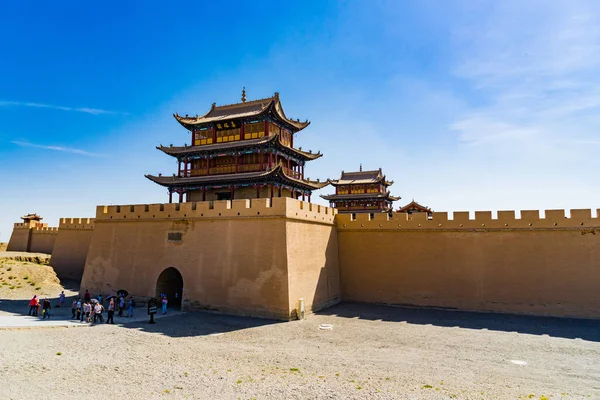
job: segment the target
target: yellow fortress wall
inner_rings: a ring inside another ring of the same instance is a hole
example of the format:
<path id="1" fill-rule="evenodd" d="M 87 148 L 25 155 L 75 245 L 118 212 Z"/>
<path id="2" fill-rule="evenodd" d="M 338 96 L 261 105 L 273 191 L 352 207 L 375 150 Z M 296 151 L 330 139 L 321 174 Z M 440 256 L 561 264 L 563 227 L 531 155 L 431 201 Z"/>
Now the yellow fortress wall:
<path id="1" fill-rule="evenodd" d="M 82 290 L 107 294 L 122 287 L 137 297 L 156 297 L 157 281 L 162 271 L 170 267 L 176 268 L 183 277 L 183 309 L 209 309 L 255 316 L 288 319 L 294 316 L 296 299 L 290 299 L 290 295 L 304 297 L 311 305 L 320 306 L 340 300 L 337 270 L 337 250 L 331 248 L 326 255 L 309 247 L 320 238 L 328 238 L 335 234 L 334 209 L 319 207 L 289 198 L 276 198 L 271 201 L 267 199 L 239 200 L 194 203 L 117 206 L 99 206 L 82 281 Z M 324 287 L 320 285 L 300 285 L 290 278 L 288 269 L 292 264 L 292 270 L 313 276 L 329 276 L 336 281 Z M 288 241 L 288 228 L 294 236 L 304 230 L 318 234 L 312 241 Z M 293 247 L 292 256 L 288 256 L 288 247 Z M 297 254 L 303 254 L 303 260 L 296 259 Z"/>
<path id="2" fill-rule="evenodd" d="M 455 212 L 451 221 L 446 213 L 434 213 L 432 219 L 428 221 L 426 214 L 394 214 L 392 218 L 385 214 L 375 214 L 372 220 L 368 214 L 357 214 L 354 221 L 349 214 L 338 214 L 337 220 L 340 262 L 340 278 L 344 300 L 352 301 L 452 308 L 543 315 L 599 318 L 600 314 L 600 218 L 591 218 L 591 210 L 571 210 L 570 218 L 565 218 L 565 210 L 547 210 L 542 220 L 538 211 L 522 211 L 520 219 L 515 218 L 515 211 L 498 211 L 498 219 L 492 219 L 492 212 L 475 212 L 475 219 L 469 219 L 469 212 Z"/>
<path id="3" fill-rule="evenodd" d="M 59 224 L 57 237 L 52 250 L 50 262 L 56 273 L 60 279 L 65 279 L 80 280 L 82 276 L 93 232 L 94 224 L 94 219 L 90 218 L 61 218 Z"/>
<path id="4" fill-rule="evenodd" d="M 15 223 L 13 229 L 12 233 L 7 246 L 7 251 L 24 252 L 29 251 L 31 236 L 31 228 L 36 224 L 32 222 L 33 223 Z"/>

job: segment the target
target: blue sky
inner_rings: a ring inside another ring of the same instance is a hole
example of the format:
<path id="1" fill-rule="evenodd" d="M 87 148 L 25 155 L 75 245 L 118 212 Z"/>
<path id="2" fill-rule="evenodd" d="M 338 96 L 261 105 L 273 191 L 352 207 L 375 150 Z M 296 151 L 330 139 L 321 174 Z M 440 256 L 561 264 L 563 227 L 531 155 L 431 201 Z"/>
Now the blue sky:
<path id="1" fill-rule="evenodd" d="M 269 1 L 235 2 L 104 2 L 101 7 L 88 2 L 55 3 L 23 1 L 3 4 L 0 18 L 0 124 L 0 241 L 8 241 L 13 224 L 25 213 L 38 212 L 53 226 L 60 217 L 94 217 L 96 205 L 167 202 L 166 190 L 143 178 L 145 173 L 176 172 L 175 161 L 155 149 L 155 145 L 190 143 L 187 132 L 172 118 L 172 113 L 204 114 L 213 102 L 224 104 L 238 101 L 244 85 L 250 99 L 268 97 L 278 90 L 288 116 L 313 122 L 296 140 L 296 145 L 326 154 L 306 167 L 309 177 L 322 179 L 338 177 L 341 170 L 383 168 L 402 204 L 414 199 L 438 211 L 518 209 L 600 208 L 600 136 L 600 3 L 591 1 L 316 1 L 294 2 Z"/>

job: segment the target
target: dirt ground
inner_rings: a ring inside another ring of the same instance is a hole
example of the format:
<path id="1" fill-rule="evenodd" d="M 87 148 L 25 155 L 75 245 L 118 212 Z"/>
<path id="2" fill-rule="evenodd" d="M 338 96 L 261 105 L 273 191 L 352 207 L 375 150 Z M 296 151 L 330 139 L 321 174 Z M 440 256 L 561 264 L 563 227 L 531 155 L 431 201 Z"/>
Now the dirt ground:
<path id="1" fill-rule="evenodd" d="M 51 296 L 57 296 L 64 289 L 67 296 L 76 294 L 63 286 L 57 277 L 53 268 L 46 264 L 48 260 L 49 256 L 44 254 L 24 253 L 0 252 L 0 299 L 30 299 L 35 294 L 42 297 Z M 30 260 L 36 262 L 24 261 L 20 260 Z"/>
<path id="2" fill-rule="evenodd" d="M 4 242 L 0 242 L 0 252 L 2 252 L 6 251 L 8 243 Z"/>
<path id="3" fill-rule="evenodd" d="M 542 399 L 600 399 L 600 321 L 557 319 L 419 309 L 408 309 L 350 304 L 342 304 L 304 320 L 283 323 L 266 320 L 201 313 L 192 313 L 161 319 L 155 326 L 139 322 L 125 325 L 17 330 L 0 330 L 0 399 L 77 399 L 81 398 L 178 399 Z M 320 329 L 320 324 L 330 324 L 332 329 Z"/>

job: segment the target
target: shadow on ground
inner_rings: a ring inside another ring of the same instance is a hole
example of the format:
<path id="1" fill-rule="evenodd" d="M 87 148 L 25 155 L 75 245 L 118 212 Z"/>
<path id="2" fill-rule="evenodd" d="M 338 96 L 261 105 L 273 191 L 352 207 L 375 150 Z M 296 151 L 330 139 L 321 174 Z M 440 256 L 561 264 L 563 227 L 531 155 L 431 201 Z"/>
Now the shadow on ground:
<path id="1" fill-rule="evenodd" d="M 125 322 L 123 326 L 127 328 L 131 328 L 150 333 L 157 333 L 172 337 L 185 337 L 202 336 L 226 333 L 239 330 L 251 329 L 285 322 L 275 320 L 238 316 L 225 315 L 206 312 L 191 312 L 169 317 L 164 317 L 156 319 L 156 324 L 149 324 L 148 321 Z"/>
<path id="2" fill-rule="evenodd" d="M 590 341 L 600 342 L 600 320 L 547 317 L 542 317 L 507 314 L 462 311 L 439 309 L 402 307 L 354 303 L 343 303 L 317 313 L 319 315 L 324 315 L 371 320 L 379 320 L 393 322 L 405 322 L 418 325 L 430 325 L 442 327 L 457 327 L 461 328 L 513 332 L 536 335 L 546 335 L 554 337 L 573 339 L 577 338 Z"/>

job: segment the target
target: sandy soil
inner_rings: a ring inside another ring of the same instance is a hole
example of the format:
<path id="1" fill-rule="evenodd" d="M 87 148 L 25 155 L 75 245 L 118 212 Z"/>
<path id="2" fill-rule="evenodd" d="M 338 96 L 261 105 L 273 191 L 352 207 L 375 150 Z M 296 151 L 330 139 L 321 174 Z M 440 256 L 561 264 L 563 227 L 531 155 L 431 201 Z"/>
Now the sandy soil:
<path id="1" fill-rule="evenodd" d="M 278 323 L 272 321 L 201 313 L 192 313 L 160 320 L 155 326 L 140 322 L 121 326 L 98 325 L 93 327 L 0 331 L 0 399 L 77 399 L 81 398 L 180 399 L 486 399 L 577 399 L 600 398 L 600 321 L 588 321 L 396 308 L 343 304 L 302 321 Z M 332 324 L 332 330 L 319 330 L 320 324 Z"/>
<path id="2" fill-rule="evenodd" d="M 0 252 L 2 252 L 6 251 L 6 250 L 8 243 L 2 242 L 0 242 Z"/>
<path id="3" fill-rule="evenodd" d="M 0 299 L 29 299 L 35 294 L 42 297 L 49 296 L 57 296 L 63 289 L 68 296 L 76 294 L 67 289 L 65 289 L 57 277 L 52 267 L 37 263 L 19 261 L 14 258 L 21 258 L 21 253 L 0 252 Z M 31 259 L 41 262 L 46 261 L 42 256 L 30 255 Z"/>

